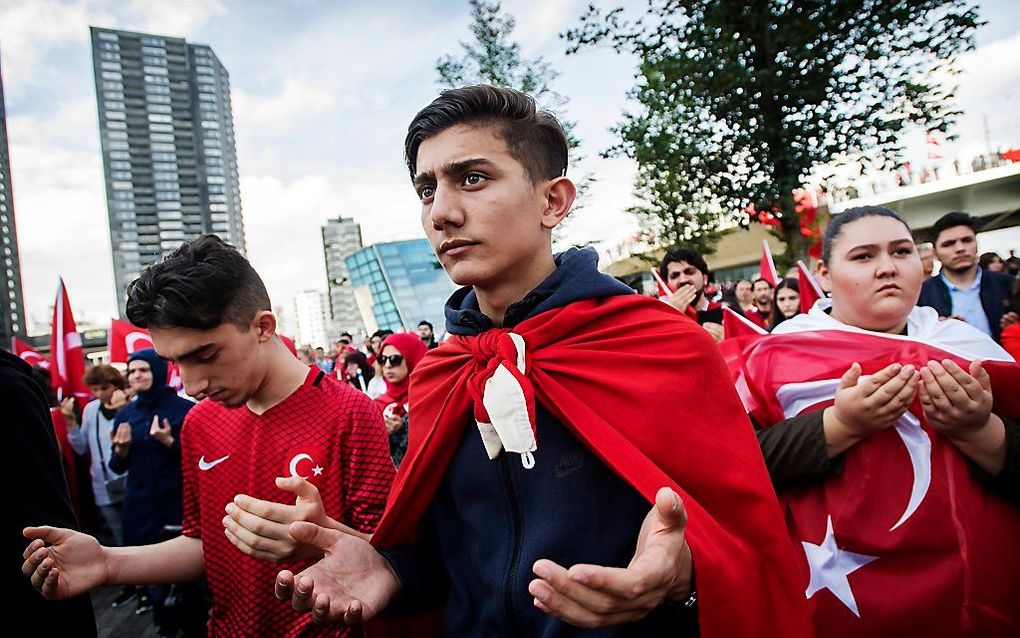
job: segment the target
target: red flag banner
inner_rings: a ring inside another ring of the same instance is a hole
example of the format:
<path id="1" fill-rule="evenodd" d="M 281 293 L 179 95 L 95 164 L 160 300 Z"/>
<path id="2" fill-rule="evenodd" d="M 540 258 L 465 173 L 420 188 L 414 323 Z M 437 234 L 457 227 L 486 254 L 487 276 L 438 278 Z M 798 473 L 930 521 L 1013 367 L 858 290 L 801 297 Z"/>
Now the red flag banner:
<path id="1" fill-rule="evenodd" d="M 12 337 L 12 352 L 30 365 L 45 368 L 49 368 L 49 363 L 43 355 L 32 348 L 30 344 L 16 337 Z"/>
<path id="2" fill-rule="evenodd" d="M 779 278 L 767 240 L 762 239 L 762 255 L 759 270 L 759 277 L 766 280 L 774 287 L 778 284 Z"/>
<path id="3" fill-rule="evenodd" d="M 657 295 L 660 301 L 666 301 L 671 295 L 673 291 L 669 288 L 668 284 L 664 281 L 656 269 L 652 268 L 650 270 L 656 283 Z"/>
<path id="4" fill-rule="evenodd" d="M 817 300 L 825 297 L 824 293 L 817 281 L 812 275 L 803 261 L 798 260 L 797 264 L 800 312 L 805 313 L 809 312 Z"/>
<path id="5" fill-rule="evenodd" d="M 767 334 L 766 330 L 757 324 L 742 316 L 727 306 L 723 306 L 723 320 L 724 334 L 726 339 L 748 336 L 754 336 Z"/>
<path id="6" fill-rule="evenodd" d="M 50 361 L 51 385 L 56 392 L 59 398 L 73 396 L 80 407 L 84 407 L 91 394 L 89 390 L 84 384 L 85 362 L 81 336 L 77 330 L 64 282 L 60 278 L 51 326 Z"/>
<path id="7" fill-rule="evenodd" d="M 1020 611 L 1015 594 L 1020 590 L 1020 553 L 1013 551 L 1020 528 L 1020 510 L 981 485 L 965 456 L 948 439 L 928 424 L 918 400 L 889 428 L 876 432 L 844 453 L 842 470 L 809 487 L 805 485 L 779 491 L 792 544 L 799 550 L 802 584 L 820 634 L 840 638 L 855 636 L 1020 636 Z M 908 319 L 908 336 L 874 333 L 847 326 L 827 315 L 821 305 L 780 325 L 772 334 L 747 343 L 742 357 L 727 359 L 733 376 L 745 382 L 740 394 L 747 410 L 766 428 L 795 416 L 832 405 L 840 378 L 855 360 L 867 376 L 892 363 L 924 365 L 929 361 L 951 359 L 966 369 L 971 360 L 980 359 L 990 375 L 996 415 L 1020 417 L 1020 367 L 992 341 L 960 321 L 940 321 L 932 308 L 915 308 Z"/>
<path id="8" fill-rule="evenodd" d="M 137 327 L 127 321 L 112 318 L 108 339 L 108 347 L 110 354 L 110 362 L 127 364 L 128 357 L 136 351 L 154 347 L 149 333 L 146 329 Z"/>

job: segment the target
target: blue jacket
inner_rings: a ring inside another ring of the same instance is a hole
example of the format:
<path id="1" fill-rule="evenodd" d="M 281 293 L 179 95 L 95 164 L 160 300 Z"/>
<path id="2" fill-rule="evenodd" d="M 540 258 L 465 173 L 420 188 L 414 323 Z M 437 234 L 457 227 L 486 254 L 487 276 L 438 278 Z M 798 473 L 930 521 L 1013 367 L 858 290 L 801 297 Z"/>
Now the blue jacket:
<path id="1" fill-rule="evenodd" d="M 983 270 L 979 295 L 992 332 L 992 338 L 999 343 L 1002 329 L 1000 323 L 1002 316 L 1008 312 L 1017 310 L 1013 305 L 1013 279 L 1010 275 Z M 931 276 L 923 283 L 917 306 L 932 306 L 942 318 L 952 316 L 952 301 L 949 288 L 940 276 Z"/>
<path id="2" fill-rule="evenodd" d="M 651 506 L 641 495 L 594 456 L 540 403 L 536 415 L 540 444 L 533 469 L 524 469 L 517 455 L 503 454 L 489 461 L 476 426 L 468 425 L 428 512 L 423 537 L 416 545 L 383 552 L 402 582 L 401 592 L 390 608 L 391 613 L 411 612 L 445 604 L 444 634 L 448 636 L 523 636 L 541 638 L 573 636 L 672 636 L 697 635 L 696 615 L 663 605 L 639 623 L 586 631 L 566 624 L 535 608 L 528 590 L 534 562 L 545 557 L 567 567 L 579 563 L 626 567 L 633 554 L 639 530 Z M 507 328 L 542 312 L 585 299 L 633 293 L 632 289 L 597 270 L 597 255 L 592 249 L 571 249 L 557 257 L 557 271 L 507 311 L 504 323 Z M 474 292 L 466 287 L 453 294 L 446 307 L 447 331 L 460 335 L 475 335 L 493 327 L 491 320 L 480 312 Z"/>
<path id="3" fill-rule="evenodd" d="M 118 473 L 128 472 L 124 495 L 123 532 L 125 545 L 151 544 L 160 541 L 163 527 L 167 525 L 180 525 L 182 518 L 182 484 L 180 431 L 186 414 L 196 404 L 176 395 L 173 389 L 166 386 L 167 363 L 150 348 L 132 354 L 129 361 L 138 359 L 148 361 L 153 373 L 153 384 L 149 390 L 139 393 L 136 399 L 120 410 L 115 417 L 115 426 L 127 421 L 131 427 L 132 439 L 127 457 L 112 455 L 109 462 L 110 469 Z M 169 421 L 174 440 L 169 449 L 149 435 L 154 414 Z"/>

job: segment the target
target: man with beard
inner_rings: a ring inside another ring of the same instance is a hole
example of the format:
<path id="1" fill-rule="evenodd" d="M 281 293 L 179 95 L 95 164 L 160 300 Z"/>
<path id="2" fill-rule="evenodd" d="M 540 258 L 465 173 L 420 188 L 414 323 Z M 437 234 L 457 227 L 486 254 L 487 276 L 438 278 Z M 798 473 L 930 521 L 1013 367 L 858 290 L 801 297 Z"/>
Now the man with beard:
<path id="1" fill-rule="evenodd" d="M 678 247 L 667 252 L 660 265 L 659 274 L 673 292 L 666 302 L 694 319 L 708 331 L 716 341 L 721 341 L 723 337 L 722 323 L 723 317 L 722 306 L 708 299 L 705 294 L 705 289 L 708 283 L 709 271 L 707 264 L 701 255 L 692 248 Z"/>
<path id="2" fill-rule="evenodd" d="M 951 212 L 940 218 L 933 226 L 935 253 L 942 265 L 940 275 L 925 280 L 917 305 L 934 307 L 941 317 L 953 317 L 971 324 L 998 342 L 1003 328 L 1017 321 L 1020 317 L 1012 303 L 1012 277 L 1002 273 L 984 271 L 979 267 L 976 235 L 977 221 L 965 212 Z"/>
<path id="3" fill-rule="evenodd" d="M 769 281 L 763 278 L 758 278 L 753 282 L 752 289 L 752 304 L 744 312 L 745 317 L 761 327 L 765 329 L 769 328 L 770 318 L 772 313 L 773 287 Z"/>

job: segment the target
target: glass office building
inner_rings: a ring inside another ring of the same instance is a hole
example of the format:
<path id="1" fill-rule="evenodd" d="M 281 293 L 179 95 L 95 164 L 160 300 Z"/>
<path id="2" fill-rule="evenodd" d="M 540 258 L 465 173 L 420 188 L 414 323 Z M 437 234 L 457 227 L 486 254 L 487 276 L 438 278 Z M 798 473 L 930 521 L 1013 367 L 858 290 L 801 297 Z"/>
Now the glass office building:
<path id="1" fill-rule="evenodd" d="M 359 250 L 345 259 L 355 288 L 368 288 L 372 304 L 371 313 L 380 329 L 399 330 L 400 326 L 413 331 L 422 319 L 432 322 L 438 334 L 444 331 L 444 304 L 456 288 L 441 266 L 428 241 L 423 239 L 374 244 Z"/>

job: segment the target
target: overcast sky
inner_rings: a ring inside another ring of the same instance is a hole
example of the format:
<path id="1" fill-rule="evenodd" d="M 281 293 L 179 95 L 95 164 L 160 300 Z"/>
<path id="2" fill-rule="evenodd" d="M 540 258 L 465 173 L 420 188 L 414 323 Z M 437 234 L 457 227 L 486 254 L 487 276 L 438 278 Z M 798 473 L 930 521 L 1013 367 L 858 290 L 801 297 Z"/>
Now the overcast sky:
<path id="1" fill-rule="evenodd" d="M 329 216 L 352 216 L 361 223 L 366 243 L 421 237 L 417 203 L 402 161 L 402 140 L 411 116 L 436 95 L 435 58 L 459 51 L 458 41 L 469 37 L 467 1 L 392 1 L 385 4 L 307 0 L 265 2 L 218 0 L 124 0 L 114 1 L 0 0 L 0 44 L 22 275 L 29 325 L 48 321 L 58 276 L 64 276 L 78 320 L 104 324 L 116 310 L 88 26 L 95 25 L 176 36 L 210 45 L 230 72 L 243 209 L 249 257 L 265 280 L 274 305 L 285 305 L 300 289 L 326 289 L 319 228 Z M 544 55 L 562 74 L 554 87 L 569 97 L 568 116 L 577 121 L 586 163 L 571 170 L 597 176 L 590 203 L 570 225 L 567 240 L 613 245 L 635 234 L 637 224 L 623 211 L 631 202 L 632 165 L 626 160 L 603 160 L 597 155 L 615 141 L 608 130 L 627 106 L 626 93 L 633 83 L 634 59 L 602 49 L 567 57 L 559 34 L 575 24 L 589 0 L 506 0 L 503 5 L 518 21 L 517 37 L 527 56 Z M 965 110 L 956 151 L 965 157 L 985 150 L 985 118 L 993 146 L 1020 146 L 1020 4 L 1013 0 L 990 0 L 979 4 L 989 24 L 978 32 L 978 49 L 964 56 L 958 104 Z M 921 134 L 907 140 L 912 152 L 924 154 Z"/>

